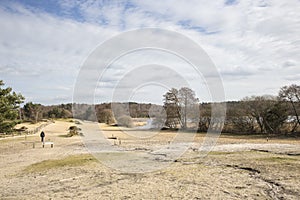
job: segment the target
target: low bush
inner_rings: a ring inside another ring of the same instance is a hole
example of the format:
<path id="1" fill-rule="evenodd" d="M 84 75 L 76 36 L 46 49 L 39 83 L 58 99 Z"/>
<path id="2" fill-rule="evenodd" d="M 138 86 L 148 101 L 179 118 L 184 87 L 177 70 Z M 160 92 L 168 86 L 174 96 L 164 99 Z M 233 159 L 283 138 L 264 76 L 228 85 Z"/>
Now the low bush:
<path id="1" fill-rule="evenodd" d="M 69 129 L 69 134 L 68 132 L 67 136 L 70 137 L 77 135 L 80 135 L 79 131 L 82 130 L 76 126 L 70 126 Z"/>
<path id="2" fill-rule="evenodd" d="M 133 122 L 131 117 L 129 116 L 124 115 L 120 117 L 117 119 L 117 122 L 118 126 L 124 126 L 129 128 L 133 127 Z"/>

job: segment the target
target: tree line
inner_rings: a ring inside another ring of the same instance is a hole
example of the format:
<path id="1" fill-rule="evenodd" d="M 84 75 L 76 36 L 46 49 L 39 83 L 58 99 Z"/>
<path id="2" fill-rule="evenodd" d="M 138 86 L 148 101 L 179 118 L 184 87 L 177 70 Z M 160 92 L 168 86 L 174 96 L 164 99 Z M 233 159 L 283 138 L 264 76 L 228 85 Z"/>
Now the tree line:
<path id="1" fill-rule="evenodd" d="M 280 134 L 295 133 L 300 131 L 300 122 L 299 118 L 300 108 L 300 86 L 295 84 L 290 85 L 282 87 L 279 91 L 277 96 L 266 95 L 260 96 L 256 96 L 246 97 L 241 100 L 237 102 L 227 102 L 227 112 L 225 124 L 223 131 L 225 132 L 238 133 L 253 133 Z"/>
<path id="2" fill-rule="evenodd" d="M 223 132 L 233 133 L 254 134 L 280 134 L 295 133 L 300 131 L 300 123 L 299 119 L 300 107 L 300 85 L 291 84 L 293 85 L 281 87 L 277 96 L 268 95 L 245 97 L 239 101 L 231 102 L 226 102 L 227 111 L 225 120 L 224 121 Z M 176 129 L 197 129 L 198 132 L 206 132 L 215 120 L 212 117 L 212 107 L 224 104 L 222 103 L 200 103 L 193 90 L 189 88 L 183 87 L 178 90 L 174 88 L 170 89 L 164 96 L 164 104 L 162 113 L 156 116 L 156 121 L 160 127 L 163 125 L 167 128 Z"/>
<path id="3" fill-rule="evenodd" d="M 31 102 L 28 102 L 21 107 L 25 99 L 22 95 L 14 92 L 11 87 L 4 87 L 4 83 L 0 79 L 0 133 L 7 133 L 11 132 L 16 124 L 26 120 L 35 123 L 43 119 L 64 118 L 70 118 L 74 116 L 79 119 L 95 121 L 110 124 L 118 123 L 131 124 L 131 118 L 150 118 L 154 119 L 152 122 L 154 127 L 158 127 L 170 129 L 196 129 L 200 132 L 206 132 L 213 122 L 211 118 L 212 107 L 219 103 L 200 103 L 193 90 L 189 88 L 185 87 L 178 89 L 172 88 L 163 95 L 163 106 L 159 105 L 133 102 L 125 103 L 103 103 L 95 105 L 83 104 L 64 104 L 47 106 Z M 245 97 L 239 101 L 231 102 L 226 102 L 227 110 L 223 132 L 251 134 L 262 133 L 264 134 L 299 133 L 300 125 L 299 112 L 300 114 L 300 86 L 295 84 L 280 88 L 277 96 L 268 95 Z M 74 114 L 73 107 L 78 108 Z"/>

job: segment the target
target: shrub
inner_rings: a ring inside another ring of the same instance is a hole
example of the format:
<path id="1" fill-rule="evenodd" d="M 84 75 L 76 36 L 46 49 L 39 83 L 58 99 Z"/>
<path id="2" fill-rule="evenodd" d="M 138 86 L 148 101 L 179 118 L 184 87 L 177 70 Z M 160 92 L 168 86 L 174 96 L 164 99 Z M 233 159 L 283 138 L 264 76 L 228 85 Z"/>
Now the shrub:
<path id="1" fill-rule="evenodd" d="M 131 117 L 129 116 L 124 115 L 120 117 L 117 119 L 117 122 L 120 127 L 121 126 L 129 127 L 129 128 L 133 127 L 133 122 Z"/>
<path id="2" fill-rule="evenodd" d="M 75 135 L 80 135 L 79 131 L 82 130 L 76 126 L 70 126 L 69 128 L 69 132 L 67 136 L 71 137 Z"/>

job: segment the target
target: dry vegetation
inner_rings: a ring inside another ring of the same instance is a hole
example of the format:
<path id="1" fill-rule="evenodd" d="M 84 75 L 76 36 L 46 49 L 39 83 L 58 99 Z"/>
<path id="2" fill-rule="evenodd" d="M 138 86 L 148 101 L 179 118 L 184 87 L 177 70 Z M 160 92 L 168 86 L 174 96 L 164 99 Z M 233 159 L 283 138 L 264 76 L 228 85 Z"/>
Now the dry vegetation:
<path id="1" fill-rule="evenodd" d="M 0 190 L 0 199 L 60 199 L 64 198 L 77 199 L 243 199 L 298 199 L 300 195 L 300 143 L 299 139 L 272 139 L 268 141 L 263 137 L 252 138 L 248 136 L 221 136 L 215 149 L 205 157 L 200 158 L 196 148 L 198 143 L 202 142 L 205 134 L 198 134 L 194 140 L 195 144 L 180 158 L 175 161 L 157 160 L 157 163 L 164 162 L 170 165 L 162 169 L 146 173 L 131 173 L 119 171 L 108 167 L 93 157 L 85 148 L 80 136 L 68 137 L 60 137 L 68 134 L 68 128 L 75 124 L 66 120 L 53 123 L 44 128 L 46 135 L 46 141 L 51 141 L 55 143 L 54 148 L 47 146 L 43 149 L 40 143 L 38 134 L 27 136 L 25 143 L 24 137 L 19 137 L 0 140 L 0 182 L 2 186 Z M 175 134 L 167 131 L 157 134 L 143 131 L 130 131 L 131 136 L 119 130 L 119 127 L 112 127 L 101 124 L 101 127 L 106 137 L 114 136 L 121 140 L 121 144 L 116 144 L 133 153 L 149 153 L 155 145 L 166 145 Z M 148 138 L 133 140 L 133 134 L 148 134 Z M 118 157 L 113 158 L 102 154 L 104 159 L 117 159 Z M 36 142 L 36 148 L 32 148 L 31 142 Z M 115 140 L 110 140 L 113 146 Z"/>

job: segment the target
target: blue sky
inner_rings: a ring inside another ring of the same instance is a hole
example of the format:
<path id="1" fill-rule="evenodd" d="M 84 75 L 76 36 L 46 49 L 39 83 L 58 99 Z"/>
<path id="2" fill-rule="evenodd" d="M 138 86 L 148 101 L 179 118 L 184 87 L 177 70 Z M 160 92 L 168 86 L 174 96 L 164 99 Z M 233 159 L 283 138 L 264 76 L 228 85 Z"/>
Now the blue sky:
<path id="1" fill-rule="evenodd" d="M 299 61 L 300 49 L 299 45 L 300 25 L 300 1 L 296 0 L 283 1 L 279 0 L 230 0 L 202 1 L 197 0 L 185 1 L 181 0 L 149 1 L 102 1 L 64 0 L 60 1 L 16 0 L 1 0 L 0 5 L 0 77 L 6 84 L 24 95 L 28 101 L 46 104 L 52 104 L 72 102 L 73 88 L 81 66 L 92 51 L 100 44 L 106 40 L 124 31 L 140 28 L 153 27 L 175 31 L 187 36 L 199 44 L 205 51 L 215 64 L 222 78 L 227 100 L 238 100 L 246 96 L 269 94 L 276 95 L 280 87 L 294 83 L 300 85 L 300 72 Z M 163 89 L 144 88 L 143 95 L 138 95 L 132 100 L 141 101 L 160 102 Z M 109 94 L 117 77 L 107 79 L 101 91 L 102 96 L 98 101 L 110 101 Z M 172 63 L 174 59 L 152 53 L 150 57 L 163 63 L 175 66 L 180 62 Z M 197 93 L 201 101 L 210 101 L 203 90 L 203 87 L 199 85 Z M 143 53 L 133 56 L 136 63 L 143 63 Z M 112 67 L 110 74 L 120 73 L 118 67 Z M 122 60 L 118 65 L 125 65 L 133 61 Z M 152 90 L 158 91 L 155 96 Z"/>

